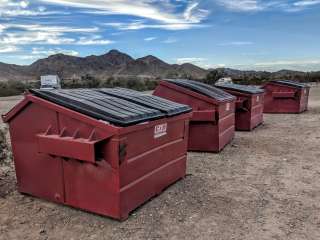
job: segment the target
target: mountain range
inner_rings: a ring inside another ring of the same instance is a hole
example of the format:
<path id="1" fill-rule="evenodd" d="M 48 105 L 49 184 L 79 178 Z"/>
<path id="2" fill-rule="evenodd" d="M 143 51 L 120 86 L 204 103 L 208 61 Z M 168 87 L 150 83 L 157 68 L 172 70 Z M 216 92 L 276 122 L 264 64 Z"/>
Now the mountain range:
<path id="1" fill-rule="evenodd" d="M 169 64 L 151 55 L 136 59 L 124 53 L 114 50 L 112 50 L 105 54 L 98 56 L 79 57 L 60 54 L 53 55 L 43 59 L 38 60 L 30 65 L 24 66 L 0 63 L 0 81 L 17 80 L 25 81 L 26 80 L 35 80 L 39 79 L 41 75 L 56 74 L 65 79 L 78 79 L 88 74 L 96 78 L 105 79 L 112 76 L 117 77 L 129 77 L 131 76 L 145 78 L 155 78 L 168 77 L 185 78 L 187 77 L 199 79 L 206 77 L 208 71 L 192 64 L 186 63 L 181 65 L 175 64 Z"/>
<path id="2" fill-rule="evenodd" d="M 106 79 L 110 77 L 116 77 L 127 78 L 132 77 L 144 79 L 169 78 L 177 78 L 204 79 L 210 71 L 216 70 L 220 77 L 230 77 L 234 79 L 278 79 L 276 78 L 304 80 L 309 77 L 319 79 L 320 72 L 313 72 L 309 73 L 297 71 L 283 70 L 277 72 L 255 71 L 244 71 L 227 68 L 204 69 L 189 63 L 180 65 L 176 64 L 169 64 L 152 55 L 146 56 L 141 58 L 135 59 L 128 55 L 117 50 L 112 50 L 107 53 L 99 56 L 92 55 L 87 57 L 79 57 L 60 54 L 56 54 L 43 59 L 38 60 L 30 65 L 22 66 L 10 64 L 0 63 L 0 81 L 12 81 L 10 80 L 20 81 L 37 80 L 42 75 L 52 74 L 57 75 L 64 79 L 80 79 L 84 76 L 92 76 L 98 79 Z"/>

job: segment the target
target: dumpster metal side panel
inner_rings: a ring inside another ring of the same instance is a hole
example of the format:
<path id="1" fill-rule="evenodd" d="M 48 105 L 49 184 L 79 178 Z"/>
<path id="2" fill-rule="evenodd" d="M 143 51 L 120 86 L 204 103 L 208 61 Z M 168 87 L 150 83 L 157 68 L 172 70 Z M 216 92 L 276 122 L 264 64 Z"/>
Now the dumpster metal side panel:
<path id="1" fill-rule="evenodd" d="M 70 136 L 76 135 L 77 138 L 86 139 L 92 139 L 92 141 L 99 139 L 105 139 L 95 146 L 95 152 L 93 158 L 96 160 L 92 162 L 81 161 L 76 159 L 65 159 L 63 162 L 63 167 L 65 190 L 65 204 L 78 208 L 119 219 L 120 214 L 119 201 L 120 201 L 118 192 L 119 186 L 119 175 L 117 170 L 119 169 L 119 156 L 118 151 L 119 141 L 117 141 L 117 135 L 113 135 L 110 139 L 108 132 L 97 127 L 93 124 L 85 123 L 62 113 L 59 113 L 59 124 L 60 128 L 65 129 L 65 135 Z"/>
<path id="2" fill-rule="evenodd" d="M 120 171 L 121 179 L 120 186 L 123 187 L 127 185 L 148 173 L 168 163 L 168 162 L 178 158 L 185 154 L 185 150 L 187 149 L 187 139 L 186 132 L 188 129 L 188 124 L 184 120 L 176 121 L 168 121 L 165 119 L 157 121 L 156 125 L 152 124 L 148 124 L 148 126 L 142 130 L 129 133 L 121 136 L 122 141 L 126 146 L 126 155 L 120 166 Z M 159 126 L 166 126 L 166 129 L 162 136 L 155 135 L 155 130 Z M 148 142 L 148 144 L 141 144 L 141 142 Z"/>
<path id="3" fill-rule="evenodd" d="M 120 208 L 125 211 L 121 217 L 126 218 L 125 212 L 130 212 L 138 206 L 145 202 L 146 200 L 158 195 L 165 189 L 177 181 L 185 176 L 186 172 L 186 163 L 187 157 L 184 155 L 177 159 L 175 159 L 149 173 L 143 177 L 120 189 L 120 195 L 121 197 Z"/>
<path id="4" fill-rule="evenodd" d="M 251 99 L 251 110 L 250 121 L 250 125 L 248 130 L 252 130 L 258 126 L 263 123 L 264 117 L 263 113 L 264 109 L 264 94 L 259 94 L 261 95 L 256 94 L 258 95 L 253 95 Z"/>
<path id="5" fill-rule="evenodd" d="M 193 151 L 198 151 L 219 152 L 234 138 L 234 131 L 235 117 L 234 113 L 235 109 L 235 100 L 224 101 L 222 102 L 216 100 L 176 85 L 163 81 L 158 86 L 154 92 L 154 95 L 162 97 L 180 103 L 188 105 L 193 109 L 194 116 L 191 120 L 190 125 L 188 150 Z M 202 117 L 206 119 L 198 119 Z M 208 118 L 212 116 L 211 120 Z"/>
<path id="6" fill-rule="evenodd" d="M 214 125 L 213 123 L 203 122 L 194 122 L 190 123 L 189 135 L 189 139 L 188 150 L 191 151 L 199 151 L 218 152 L 219 150 L 219 130 L 218 125 Z"/>
<path id="7" fill-rule="evenodd" d="M 144 202 L 154 196 L 159 194 L 167 187 L 178 180 L 184 177 L 186 173 L 186 165 L 189 125 L 188 117 L 185 114 L 184 118 L 179 117 L 177 118 L 163 119 L 149 123 L 142 129 L 125 134 L 119 136 L 121 140 L 126 143 L 126 155 L 124 159 L 120 164 L 120 207 L 122 210 L 122 216 L 126 215 Z M 163 134 L 157 136 L 157 130 L 160 126 L 167 126 L 162 128 Z"/>
<path id="8" fill-rule="evenodd" d="M 234 90 L 230 90 L 226 89 L 225 91 L 226 91 L 233 95 L 237 97 L 237 102 L 239 103 L 238 105 L 237 103 L 235 120 L 236 130 L 241 131 L 251 131 L 263 122 L 264 95 L 264 93 L 254 94 L 248 94 L 244 93 Z"/>
<path id="9" fill-rule="evenodd" d="M 309 88 L 305 88 L 300 91 L 300 107 L 299 112 L 303 112 L 308 110 L 308 106 L 309 98 L 310 90 Z"/>
<path id="10" fill-rule="evenodd" d="M 61 158 L 39 153 L 37 135 L 51 126 L 51 132 L 58 134 L 59 129 L 56 112 L 38 105 L 36 104 L 30 104 L 12 119 L 9 124 L 12 143 L 12 147 L 19 191 L 25 193 L 52 201 L 59 202 L 64 202 L 64 190 L 63 181 L 62 160 Z"/>
<path id="11" fill-rule="evenodd" d="M 299 113 L 303 112 L 307 110 L 309 90 L 309 88 L 297 88 L 290 86 L 284 85 L 280 85 L 272 82 L 268 83 L 264 86 L 265 92 L 265 96 L 264 113 Z M 289 92 L 291 94 L 289 97 Z"/>
<path id="12" fill-rule="evenodd" d="M 110 164 L 105 161 L 102 161 L 95 164 L 85 163 L 73 160 L 63 162 L 64 173 L 65 177 L 66 199 L 65 204 L 78 208 L 104 215 L 112 217 L 117 219 L 121 218 L 121 213 L 119 205 L 120 197 L 118 193 L 119 185 L 119 179 L 118 172 L 111 168 Z"/>
<path id="13" fill-rule="evenodd" d="M 161 119 L 123 128 L 113 126 L 78 113 L 36 97 L 29 98 L 33 100 L 29 104 L 10 120 L 10 131 L 12 138 L 19 190 L 26 193 L 42 198 L 118 219 L 126 219 L 130 212 L 149 199 L 162 191 L 171 184 L 185 176 L 186 172 L 186 159 L 190 113 Z M 50 136 L 47 138 L 65 138 L 69 140 L 99 143 L 87 151 L 84 158 L 74 155 L 75 149 L 66 149 L 62 151 L 46 147 L 47 153 L 40 153 L 38 136 Z M 75 156 L 81 159 L 74 159 Z"/>
<path id="14" fill-rule="evenodd" d="M 66 204 L 83 209 L 101 214 L 110 216 L 117 219 L 126 219 L 130 212 L 149 199 L 159 193 L 165 188 L 186 175 L 186 156 L 188 136 L 188 120 L 191 114 L 185 114 L 183 118 L 180 116 L 172 118 L 159 120 L 143 124 L 140 126 L 132 126 L 133 131 L 127 130 L 123 134 L 114 136 L 106 142 L 103 152 L 103 160 L 94 164 L 72 160 L 64 161 L 64 168 L 66 195 Z M 155 127 L 163 124 L 167 124 L 166 134 L 159 137 L 155 138 Z M 61 124 L 68 128 L 68 127 L 76 124 L 70 119 L 65 119 L 61 116 Z M 92 126 L 81 126 L 84 131 Z M 124 149 L 123 155 L 121 152 L 122 145 Z"/>

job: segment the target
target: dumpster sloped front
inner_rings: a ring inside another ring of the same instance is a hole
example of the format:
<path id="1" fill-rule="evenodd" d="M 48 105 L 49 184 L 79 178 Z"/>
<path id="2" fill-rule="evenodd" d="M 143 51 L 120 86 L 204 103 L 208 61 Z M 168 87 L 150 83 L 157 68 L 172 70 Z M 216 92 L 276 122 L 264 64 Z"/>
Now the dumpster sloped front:
<path id="1" fill-rule="evenodd" d="M 124 98 L 117 97 L 99 90 L 80 89 L 78 90 L 30 90 L 23 100 L 4 116 L 3 120 L 9 124 L 13 148 L 13 153 L 19 191 L 41 198 L 122 220 L 127 218 L 130 212 L 154 196 L 160 193 L 169 185 L 184 177 L 186 172 L 186 162 L 189 122 L 191 111 L 190 107 L 159 98 L 153 103 L 155 97 L 133 92 L 140 100 L 129 101 Z M 145 98 L 146 105 L 138 103 Z"/>
<path id="2" fill-rule="evenodd" d="M 188 105 L 193 108 L 193 116 L 190 124 L 188 149 L 191 151 L 196 151 L 219 152 L 234 138 L 235 130 L 235 97 L 224 91 L 215 87 L 200 82 L 189 80 L 162 80 L 154 92 L 154 95 L 165 98 L 169 100 Z"/>
<path id="3" fill-rule="evenodd" d="M 236 84 L 228 83 L 226 84 L 217 84 L 216 87 L 220 88 L 229 93 L 237 97 L 236 108 L 236 116 L 235 114 L 236 122 L 236 130 L 243 131 L 250 131 L 255 128 L 263 122 L 264 95 L 264 90 L 260 88 L 253 86 L 242 85 Z"/>
<path id="4" fill-rule="evenodd" d="M 293 81 L 285 80 L 276 80 L 278 81 L 273 81 L 266 83 L 263 87 L 265 91 L 264 110 L 265 113 L 300 113 L 308 110 L 308 102 L 310 87 L 306 84 Z"/>

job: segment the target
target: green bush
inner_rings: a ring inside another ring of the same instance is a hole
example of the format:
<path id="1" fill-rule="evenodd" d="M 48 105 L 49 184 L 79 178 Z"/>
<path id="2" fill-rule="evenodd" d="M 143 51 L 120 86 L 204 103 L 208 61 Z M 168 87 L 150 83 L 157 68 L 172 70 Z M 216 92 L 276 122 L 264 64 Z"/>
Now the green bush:
<path id="1" fill-rule="evenodd" d="M 74 79 L 62 81 L 62 87 L 66 89 L 85 88 L 106 88 L 121 87 L 128 88 L 136 90 L 141 91 L 153 90 L 157 86 L 158 80 L 152 79 L 141 79 L 133 77 L 126 78 L 124 77 L 117 77 L 119 78 L 110 77 L 106 79 L 98 79 L 90 75 L 86 75 L 80 79 Z M 7 82 L 0 82 L 0 97 L 19 95 L 23 93 L 28 89 L 33 88 L 40 88 L 40 81 L 34 82 L 26 83 L 19 81 L 9 81 Z"/>
<path id="2" fill-rule="evenodd" d="M 19 81 L 9 81 L 7 82 L 0 82 L 0 97 L 4 97 L 8 96 L 19 95 L 23 93 L 28 89 L 33 88 L 39 88 L 40 84 L 40 82 L 32 82 L 26 83 Z"/>

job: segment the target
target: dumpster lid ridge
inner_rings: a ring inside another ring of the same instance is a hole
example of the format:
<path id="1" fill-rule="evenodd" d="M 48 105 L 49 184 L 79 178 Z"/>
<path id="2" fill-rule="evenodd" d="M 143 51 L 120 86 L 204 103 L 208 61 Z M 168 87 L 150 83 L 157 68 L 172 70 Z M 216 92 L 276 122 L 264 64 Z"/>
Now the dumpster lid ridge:
<path id="1" fill-rule="evenodd" d="M 131 90 L 120 88 L 105 88 L 103 89 L 97 89 L 99 92 L 125 100 L 138 104 L 145 107 L 154 109 L 158 110 L 167 116 L 172 116 L 191 111 L 192 109 L 188 106 L 170 101 L 156 96 L 144 94 L 133 90 Z"/>
<path id="2" fill-rule="evenodd" d="M 270 82 L 273 83 L 284 85 L 300 88 L 305 88 L 309 87 L 309 85 L 304 83 L 294 81 L 290 80 L 275 80 Z"/>
<path id="3" fill-rule="evenodd" d="M 180 86 L 195 92 L 206 96 L 222 102 L 225 101 L 235 100 L 235 97 L 228 93 L 216 87 L 200 82 L 192 80 L 180 79 L 165 79 L 164 81 Z"/>
<path id="4" fill-rule="evenodd" d="M 218 84 L 214 85 L 216 86 L 223 89 L 233 90 L 245 93 L 254 94 L 259 94 L 264 93 L 264 90 L 258 87 L 248 85 L 244 85 L 231 83 L 220 83 L 222 84 Z"/>
<path id="5" fill-rule="evenodd" d="M 96 89 L 85 89 L 51 90 L 39 90 L 31 89 L 29 93 L 46 100 L 97 119 L 109 122 L 112 124 L 119 126 L 129 126 L 143 122 L 180 114 L 190 112 L 191 108 L 185 105 L 177 105 L 172 102 L 166 108 L 158 104 L 160 107 L 157 108 L 157 104 L 144 103 L 149 96 L 131 90 L 132 94 L 143 98 L 138 101 L 133 101 L 127 97 L 127 99 L 105 93 Z M 164 110 L 160 111 L 161 106 Z M 165 101 L 168 105 L 168 101 Z"/>

